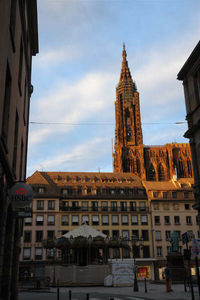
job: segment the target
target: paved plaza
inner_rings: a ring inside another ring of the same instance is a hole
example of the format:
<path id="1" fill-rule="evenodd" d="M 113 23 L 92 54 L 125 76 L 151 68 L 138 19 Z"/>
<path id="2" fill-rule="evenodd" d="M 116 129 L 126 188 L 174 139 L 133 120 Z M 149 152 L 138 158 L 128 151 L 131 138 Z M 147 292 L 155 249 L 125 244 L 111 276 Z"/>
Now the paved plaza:
<path id="1" fill-rule="evenodd" d="M 191 293 L 187 287 L 187 292 L 184 291 L 184 286 L 179 284 L 173 285 L 170 293 L 165 293 L 165 285 L 163 284 L 147 283 L 147 293 L 145 293 L 145 288 L 143 282 L 139 282 L 139 292 L 134 292 L 132 287 L 78 287 L 74 287 L 60 288 L 60 295 L 59 300 L 69 300 L 69 290 L 71 290 L 72 294 L 71 300 L 87 300 L 87 294 L 89 294 L 89 300 L 101 300 L 105 299 L 110 300 L 145 300 L 151 299 L 168 300 L 172 299 L 181 300 L 192 299 Z M 48 290 L 21 290 L 19 294 L 19 300 L 34 300 L 32 299 L 41 300 L 58 300 L 57 295 L 57 288 L 51 288 Z M 195 300 L 199 300 L 200 299 L 197 286 L 194 286 L 194 294 Z"/>

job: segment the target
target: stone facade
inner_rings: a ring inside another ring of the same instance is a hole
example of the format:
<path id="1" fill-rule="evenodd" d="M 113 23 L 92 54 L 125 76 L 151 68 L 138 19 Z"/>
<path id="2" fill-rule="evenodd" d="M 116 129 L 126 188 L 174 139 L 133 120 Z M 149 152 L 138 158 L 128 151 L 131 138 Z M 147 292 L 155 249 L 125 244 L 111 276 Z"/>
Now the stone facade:
<path id="1" fill-rule="evenodd" d="M 0 26 L 1 30 L 0 41 L 0 135 L 0 233 L 0 299 L 17 299 L 18 262 L 20 250 L 19 245 L 20 236 L 22 234 L 23 220 L 17 218 L 13 206 L 8 197 L 8 192 L 11 186 L 16 182 L 21 181 L 25 181 L 26 177 L 27 141 L 28 136 L 29 106 L 30 99 L 33 88 L 31 84 L 31 68 L 32 56 L 38 52 L 37 17 L 37 9 L 35 0 L 26 1 L 6 0 L 0 1 Z"/>
<path id="2" fill-rule="evenodd" d="M 136 85 L 132 79 L 126 58 L 125 45 L 122 54 L 123 59 L 120 79 L 116 91 L 115 111 L 116 117 L 115 142 L 114 163 L 114 172 L 130 172 L 140 176 L 141 180 L 156 181 L 166 181 L 172 179 L 175 174 L 179 178 L 188 178 L 193 176 L 190 147 L 189 144 L 180 144 L 174 143 L 161 146 L 147 146 L 143 145 L 142 129 L 141 124 L 139 98 L 139 94 L 137 90 Z"/>
<path id="3" fill-rule="evenodd" d="M 198 43 L 193 51 L 178 74 L 178 80 L 183 81 L 186 109 L 186 113 L 187 113 L 186 117 L 188 124 L 188 130 L 185 134 L 185 137 L 189 138 L 191 149 L 193 166 L 194 174 L 194 179 L 195 185 L 194 183 L 195 195 L 195 207 L 198 211 L 199 219 L 200 217 L 200 104 L 199 106 L 200 100 L 200 41 Z"/>

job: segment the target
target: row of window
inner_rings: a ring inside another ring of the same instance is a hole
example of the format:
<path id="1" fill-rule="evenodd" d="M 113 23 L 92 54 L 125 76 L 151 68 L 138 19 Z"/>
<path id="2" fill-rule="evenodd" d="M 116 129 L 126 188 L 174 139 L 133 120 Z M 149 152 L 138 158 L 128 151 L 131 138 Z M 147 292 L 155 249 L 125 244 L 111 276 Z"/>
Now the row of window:
<path id="1" fill-rule="evenodd" d="M 134 254 L 135 258 L 140 258 L 141 253 L 142 251 L 142 257 L 145 258 L 149 258 L 150 256 L 150 247 L 148 246 L 143 246 L 140 253 L 140 248 L 138 247 L 135 248 Z M 44 251 L 42 247 L 35 247 L 34 250 L 34 256 L 35 260 L 42 260 L 43 258 Z M 108 254 L 109 258 L 120 258 L 120 249 L 118 248 L 113 248 Z M 24 247 L 23 250 L 23 260 L 30 260 L 31 258 L 31 247 Z M 53 249 L 47 249 L 46 252 L 46 257 L 47 259 L 51 259 L 57 256 L 57 254 L 55 250 Z M 126 249 L 122 249 L 122 257 L 125 258 L 129 258 L 131 257 L 130 252 L 131 254 L 131 250 L 128 248 Z M 61 254 L 58 250 L 58 256 L 61 257 Z"/>
<path id="2" fill-rule="evenodd" d="M 35 225 L 39 226 L 43 226 L 44 224 L 44 216 L 42 215 L 38 215 L 36 216 Z M 55 215 L 47 215 L 47 225 L 55 225 Z M 32 218 L 30 217 L 28 217 L 24 219 L 24 225 L 27 226 L 31 226 L 32 224 Z"/>
<path id="3" fill-rule="evenodd" d="M 115 225 L 119 225 L 119 222 L 120 216 L 116 215 L 108 216 L 110 215 L 102 215 L 101 218 L 101 224 L 104 225 L 111 225 L 109 224 Z M 136 215 L 131 215 L 131 221 L 128 215 L 121 215 L 121 224 L 124 225 L 130 225 L 128 224 L 134 225 L 138 225 L 139 221 L 138 218 L 140 216 Z M 87 224 L 98 225 L 99 225 L 100 221 L 99 220 L 99 215 L 93 215 L 90 221 L 88 215 L 82 215 L 81 221 L 82 223 L 86 222 Z M 69 225 L 69 215 L 62 215 L 61 220 L 61 225 Z M 71 218 L 71 224 L 74 225 L 79 225 L 79 216 L 77 215 L 72 215 Z M 148 225 L 148 216 L 146 215 L 141 215 L 140 218 L 140 224 L 143 225 Z"/>
<path id="4" fill-rule="evenodd" d="M 130 230 L 132 231 L 126 230 L 121 230 L 121 237 L 126 238 L 128 238 L 132 236 L 137 236 L 135 237 L 139 238 L 139 230 Z M 33 234 L 31 230 L 25 230 L 24 232 L 23 239 L 24 243 L 31 243 L 33 240 Z M 40 230 L 36 230 L 38 231 L 35 231 L 35 242 L 42 242 L 44 239 L 44 231 Z M 147 230 L 141 230 L 140 232 L 141 236 L 144 241 L 149 241 L 149 231 Z M 55 236 L 55 231 L 51 230 L 48 230 L 46 234 L 47 239 L 53 239 Z M 120 237 L 120 231 L 118 230 L 113 230 L 112 233 L 112 237 Z M 103 230 L 102 232 L 108 236 L 110 235 L 110 234 L 109 230 Z M 62 234 L 64 234 L 68 232 L 69 231 L 62 231 Z M 131 232 L 131 236 L 130 234 Z"/>
<path id="5" fill-rule="evenodd" d="M 184 198 L 188 198 L 192 196 L 193 196 L 193 192 L 185 191 L 186 192 L 181 192 L 180 191 L 178 192 L 174 191 L 170 192 L 172 191 L 166 192 L 161 192 L 155 191 L 157 192 L 153 192 L 153 197 L 155 198 L 162 197 L 164 199 L 171 197 L 174 199 L 178 198 L 177 197 L 178 194 L 180 197 L 180 193 L 181 193 L 182 196 L 183 193 Z"/>
<path id="6" fill-rule="evenodd" d="M 101 215 L 101 224 L 104 225 L 119 225 L 119 219 L 121 219 L 121 222 L 122 225 L 138 225 L 139 223 L 139 216 L 140 218 L 140 224 L 143 225 L 148 225 L 148 216 L 146 215 L 131 215 L 131 219 L 130 220 L 129 215 L 121 215 L 121 218 L 120 217 L 119 215 L 111 215 L 113 216 L 105 215 Z M 94 225 L 98 225 L 100 224 L 100 220 L 99 215 L 92 215 L 90 219 L 88 215 L 82 215 L 80 221 L 79 215 L 71 215 L 71 225 L 79 225 L 83 223 L 85 223 Z M 61 218 L 61 225 L 64 226 L 69 225 L 69 223 L 70 215 L 62 215 Z M 36 218 L 36 223 L 34 223 L 38 226 L 43 226 L 44 224 L 44 216 L 42 215 L 37 215 Z M 53 215 L 47 215 L 47 225 L 55 225 L 55 216 Z M 32 218 L 25 218 L 25 224 L 23 225 L 28 226 L 32 225 Z"/>
<path id="7" fill-rule="evenodd" d="M 128 206 L 126 201 L 121 201 L 118 205 L 118 201 L 110 201 L 112 202 L 104 201 L 100 202 L 96 201 L 92 201 L 90 206 L 88 201 L 82 201 L 81 204 L 78 201 L 66 202 L 67 201 L 63 202 L 62 203 L 61 209 L 67 210 L 80 210 L 80 209 L 85 211 L 89 210 L 90 207 L 93 212 L 94 211 L 98 211 L 98 210 L 100 206 L 102 211 L 107 211 L 110 204 L 111 211 L 127 211 L 127 207 L 131 211 L 136 211 L 137 208 L 135 200 L 128 203 L 129 204 Z M 37 204 L 36 206 L 37 210 L 44 210 L 44 200 L 37 200 Z M 55 208 L 55 200 L 48 200 L 48 210 L 54 210 Z M 138 210 L 143 211 L 147 210 L 146 209 L 146 202 L 142 201 L 139 201 L 139 205 Z"/>
<path id="8" fill-rule="evenodd" d="M 25 230 L 24 232 L 23 239 L 24 243 L 28 243 L 32 242 L 32 238 L 33 232 L 30 230 Z M 36 230 L 35 233 L 35 242 L 42 242 L 44 239 L 44 232 L 41 230 Z M 53 239 L 55 236 L 55 231 L 53 230 L 48 230 L 47 233 L 47 239 Z"/>
<path id="9" fill-rule="evenodd" d="M 154 216 L 154 224 L 156 225 L 160 225 L 161 223 L 160 219 L 162 218 L 159 216 Z M 170 216 L 164 216 L 164 224 L 166 225 L 170 225 L 171 223 Z M 180 222 L 180 216 L 174 216 L 174 225 L 178 225 L 182 224 Z M 188 225 L 192 225 L 192 218 L 191 216 L 186 216 L 185 218 L 187 226 Z"/>
<path id="10" fill-rule="evenodd" d="M 62 177 L 58 175 L 58 177 L 53 179 L 55 180 L 53 181 L 57 182 L 62 180 L 63 183 L 70 182 L 74 183 L 79 182 L 85 183 L 88 182 L 94 183 L 100 181 L 103 183 L 112 183 L 116 182 L 121 183 L 125 182 L 130 183 L 134 182 L 134 179 L 132 178 L 126 178 L 128 179 L 122 178 L 105 178 L 91 177 L 93 178 L 85 177 L 80 177 L 78 176 L 71 178 L 68 176 L 65 178 Z"/>
<path id="11" fill-rule="evenodd" d="M 110 188 L 92 187 L 87 187 L 87 188 L 79 186 L 76 189 L 71 187 L 65 188 L 61 190 L 61 194 L 66 195 L 116 195 L 146 195 L 146 191 L 143 189 L 134 188 L 134 189 L 129 188 L 125 188 L 121 189 L 118 187 L 114 188 Z M 37 187 L 37 192 L 41 194 L 45 193 L 45 188 L 43 187 L 39 187 L 38 189 Z"/>
<path id="12" fill-rule="evenodd" d="M 157 257 L 163 257 L 163 247 L 162 246 L 158 246 L 157 248 L 156 246 L 156 253 Z M 166 249 L 167 249 L 167 253 L 169 254 L 171 250 L 171 246 L 167 246 Z M 182 246 L 179 246 L 179 251 L 178 249 L 179 253 L 183 254 L 182 253 Z"/>
<path id="13" fill-rule="evenodd" d="M 159 209 L 163 210 L 162 209 L 166 210 L 170 210 L 170 204 L 168 203 L 162 203 L 162 207 L 160 203 L 154 203 L 153 206 L 154 210 L 161 210 Z M 173 203 L 172 205 L 172 209 L 175 210 L 179 210 L 180 208 L 180 204 L 176 203 Z M 184 209 L 186 210 L 190 210 L 192 208 L 190 204 L 184 204 Z"/>
<path id="14" fill-rule="evenodd" d="M 48 200 L 47 203 L 47 209 L 50 210 L 54 210 L 55 208 L 55 200 Z M 37 200 L 36 204 L 37 203 L 36 207 L 37 209 L 38 210 L 44 210 L 44 202 L 46 201 L 42 200 Z"/>
<path id="15" fill-rule="evenodd" d="M 148 246 L 143 246 L 142 250 L 140 251 L 139 247 L 136 247 L 134 254 L 135 258 L 140 258 L 141 256 L 140 257 L 141 252 L 142 252 L 142 257 L 145 258 L 149 258 L 150 256 L 150 247 Z M 34 256 L 35 260 L 42 260 L 43 258 L 44 251 L 42 247 L 35 247 L 34 250 Z M 108 254 L 109 258 L 120 258 L 120 249 L 118 248 L 113 248 Z M 31 258 L 31 247 L 24 247 L 23 250 L 23 260 L 30 260 Z M 47 249 L 46 252 L 46 258 L 49 259 L 56 257 L 56 251 L 53 250 L 55 249 Z M 131 250 L 127 248 L 128 249 L 122 249 L 122 257 L 125 258 L 130 258 L 130 256 Z M 58 253 L 58 256 L 61 257 L 61 255 L 62 254 Z"/>
<path id="16" fill-rule="evenodd" d="M 155 237 L 156 241 L 161 241 L 162 239 L 162 231 L 156 230 L 155 233 Z M 170 240 L 171 232 L 172 231 L 165 231 L 165 237 L 166 241 L 169 241 Z M 181 236 L 181 231 L 175 231 L 177 232 L 177 236 L 178 236 L 180 240 Z M 190 232 L 192 232 L 191 230 Z"/>

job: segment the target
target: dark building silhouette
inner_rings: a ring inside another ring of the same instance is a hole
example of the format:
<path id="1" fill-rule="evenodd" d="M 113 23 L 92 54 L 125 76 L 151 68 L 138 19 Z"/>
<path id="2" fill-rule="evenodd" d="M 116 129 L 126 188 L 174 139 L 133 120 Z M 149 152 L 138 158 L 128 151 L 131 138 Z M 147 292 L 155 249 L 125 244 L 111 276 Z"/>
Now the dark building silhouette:
<path id="1" fill-rule="evenodd" d="M 187 113 L 186 117 L 188 124 L 188 129 L 184 136 L 187 138 L 189 138 L 190 142 L 192 156 L 194 175 L 194 186 L 195 202 L 195 207 L 198 211 L 198 215 L 200 219 L 200 104 L 200 44 L 200 40 L 189 57 L 182 68 L 178 74 L 178 80 L 183 81 L 184 91 L 185 96 L 186 112 Z"/>
<path id="2" fill-rule="evenodd" d="M 170 143 L 165 145 L 145 146 L 143 142 L 142 130 L 140 112 L 139 95 L 136 85 L 131 76 L 126 57 L 125 45 L 124 44 L 122 54 L 123 60 L 119 83 L 116 89 L 115 114 L 116 125 L 115 130 L 115 142 L 114 165 L 114 172 L 131 172 L 141 177 L 141 179 L 151 181 L 166 181 L 172 179 L 175 174 L 177 178 L 188 178 L 193 176 L 190 147 L 189 144 Z"/>
<path id="3" fill-rule="evenodd" d="M 25 181 L 26 175 L 27 146 L 29 113 L 29 107 L 30 99 L 33 89 L 31 82 L 31 74 L 32 56 L 38 54 L 37 4 L 35 0 L 30 0 L 26 1 L 18 0 L 0 0 L 0 26 L 1 30 L 0 39 L 0 234 L 0 299 L 17 299 L 18 260 L 20 251 L 19 242 L 23 226 L 23 220 L 16 217 L 14 208 L 8 197 L 8 192 L 11 186 L 16 182 L 21 181 Z"/>

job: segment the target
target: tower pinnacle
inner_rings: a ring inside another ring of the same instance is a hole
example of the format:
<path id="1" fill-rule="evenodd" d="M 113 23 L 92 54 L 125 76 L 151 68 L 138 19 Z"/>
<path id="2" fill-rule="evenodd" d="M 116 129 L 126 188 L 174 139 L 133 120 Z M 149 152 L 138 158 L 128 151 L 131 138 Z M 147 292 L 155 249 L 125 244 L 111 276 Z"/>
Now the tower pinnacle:
<path id="1" fill-rule="evenodd" d="M 122 53 L 123 61 L 126 61 L 126 56 L 127 56 L 125 48 L 125 43 L 123 43 L 123 52 Z"/>

